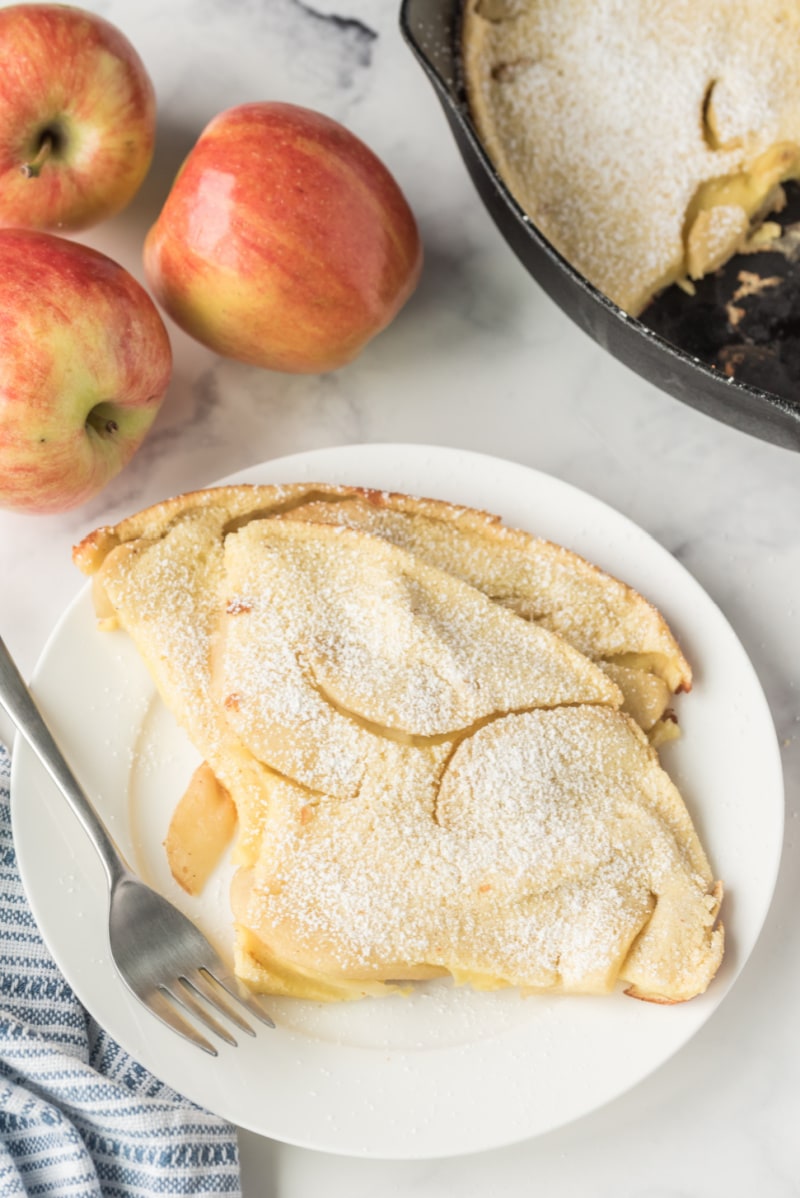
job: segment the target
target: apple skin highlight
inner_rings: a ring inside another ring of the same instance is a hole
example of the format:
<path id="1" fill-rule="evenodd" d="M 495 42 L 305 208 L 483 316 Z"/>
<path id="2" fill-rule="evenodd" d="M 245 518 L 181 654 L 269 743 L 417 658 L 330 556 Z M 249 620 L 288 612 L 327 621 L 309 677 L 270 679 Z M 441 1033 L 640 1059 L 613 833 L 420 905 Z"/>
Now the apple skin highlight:
<path id="1" fill-rule="evenodd" d="M 83 503 L 103 488 L 131 458 L 152 424 L 168 386 L 172 363 L 169 339 L 161 317 L 149 296 L 130 274 L 106 256 L 78 244 L 45 233 L 0 229 L 0 507 L 35 513 L 63 511 Z"/>
<path id="2" fill-rule="evenodd" d="M 231 109 L 215 118 L 207 127 L 180 170 L 161 213 L 145 242 L 145 269 L 150 287 L 167 312 L 185 331 L 221 355 L 278 371 L 313 373 L 336 369 L 355 358 L 371 338 L 388 325 L 416 287 L 422 264 L 422 248 L 414 216 L 392 174 L 365 144 L 336 122 L 316 112 L 283 103 L 253 103 Z"/>
<path id="3" fill-rule="evenodd" d="M 0 8 L 0 226 L 70 231 L 85 229 L 121 210 L 132 198 L 147 174 L 154 149 L 156 105 L 152 84 L 138 54 L 123 34 L 106 20 L 77 8 L 50 4 L 26 4 Z"/>

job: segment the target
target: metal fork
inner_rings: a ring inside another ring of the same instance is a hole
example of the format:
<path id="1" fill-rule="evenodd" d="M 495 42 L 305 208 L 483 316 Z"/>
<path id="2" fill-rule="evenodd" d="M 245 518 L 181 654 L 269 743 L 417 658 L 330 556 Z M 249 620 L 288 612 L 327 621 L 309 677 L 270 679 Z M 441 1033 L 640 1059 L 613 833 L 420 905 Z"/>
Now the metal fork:
<path id="1" fill-rule="evenodd" d="M 109 940 L 111 957 L 126 986 L 154 1015 L 179 1034 L 215 1057 L 217 1049 L 195 1029 L 187 1014 L 232 1046 L 238 1042 L 216 1016 L 222 1016 L 251 1037 L 256 1034 L 241 1012 L 242 1007 L 258 1021 L 272 1028 L 276 1025 L 232 973 L 194 923 L 165 898 L 138 879 L 121 854 L 65 760 L 6 647 L 0 637 L 0 702 L 39 758 L 77 816 L 99 854 L 106 873 L 110 891 Z"/>

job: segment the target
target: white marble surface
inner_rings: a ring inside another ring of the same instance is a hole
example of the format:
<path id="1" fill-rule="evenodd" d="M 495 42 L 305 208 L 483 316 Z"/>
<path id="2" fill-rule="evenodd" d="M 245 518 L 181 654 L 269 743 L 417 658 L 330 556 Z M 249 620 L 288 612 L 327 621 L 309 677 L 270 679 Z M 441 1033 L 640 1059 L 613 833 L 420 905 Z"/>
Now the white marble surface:
<path id="1" fill-rule="evenodd" d="M 800 871 L 798 699 L 800 548 L 800 458 L 719 425 L 654 390 L 608 357 L 565 319 L 519 266 L 479 204 L 434 96 L 397 32 L 397 0 L 189 0 L 88 3 L 120 26 L 135 42 L 154 79 L 160 105 L 159 141 L 151 175 L 129 211 L 83 238 L 140 274 L 140 246 L 183 155 L 213 113 L 245 100 L 280 98 L 325 110 L 366 139 L 396 173 L 418 216 L 428 258 L 420 288 L 398 320 L 350 367 L 326 377 L 283 377 L 217 359 L 174 329 L 176 368 L 170 393 L 153 431 L 131 466 L 94 503 L 62 517 L 23 517 L 0 512 L 0 628 L 26 674 L 31 671 L 52 624 L 82 583 L 70 562 L 70 544 L 95 525 L 267 458 L 318 446 L 371 441 L 427 442 L 476 449 L 523 462 L 570 481 L 633 517 L 686 565 L 727 614 L 755 664 L 771 706 L 782 747 L 787 785 L 787 838 L 775 900 L 760 943 L 729 998 L 692 1042 L 653 1076 L 607 1107 L 559 1131 L 513 1148 L 431 1163 L 370 1162 L 325 1156 L 242 1135 L 243 1186 L 246 1198 L 290 1198 L 480 1194 L 675 1198 L 761 1194 L 773 1198 L 800 1194 L 800 1031 L 800 934 L 796 917 Z"/>

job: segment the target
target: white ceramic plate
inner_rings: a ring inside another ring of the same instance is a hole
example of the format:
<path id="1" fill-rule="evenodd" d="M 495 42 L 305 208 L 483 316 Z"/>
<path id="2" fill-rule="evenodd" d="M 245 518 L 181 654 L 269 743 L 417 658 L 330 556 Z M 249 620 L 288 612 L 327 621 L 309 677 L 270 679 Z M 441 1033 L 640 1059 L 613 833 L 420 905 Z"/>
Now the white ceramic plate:
<path id="1" fill-rule="evenodd" d="M 439 982 L 422 985 L 414 996 L 329 1006 L 285 1000 L 270 1003 L 279 1028 L 211 1059 L 164 1028 L 130 997 L 108 960 L 104 877 L 87 838 L 25 744 L 16 743 L 12 783 L 14 829 L 23 880 L 47 944 L 83 1003 L 136 1059 L 185 1095 L 245 1128 L 297 1145 L 354 1155 L 400 1158 L 437 1157 L 499 1146 L 550 1130 L 601 1105 L 647 1076 L 690 1038 L 722 1001 L 753 948 L 767 911 L 777 872 L 783 827 L 782 777 L 774 728 L 756 675 L 738 639 L 714 603 L 678 562 L 629 520 L 573 487 L 519 465 L 456 450 L 419 446 L 371 445 L 318 450 L 266 463 L 235 478 L 247 482 L 330 481 L 417 493 L 488 509 L 513 524 L 565 544 L 636 586 L 662 609 L 696 669 L 696 686 L 678 707 L 684 738 L 664 751 L 664 761 L 685 796 L 718 876 L 725 880 L 728 945 L 724 965 L 706 995 L 678 1007 L 660 1007 L 624 998 L 522 998 L 515 992 L 478 994 Z M 169 815 L 195 764 L 195 755 L 157 698 L 136 653 L 123 633 L 98 633 L 86 589 L 64 615 L 45 649 L 34 678 L 34 690 L 79 775 L 114 833 L 147 877 L 184 906 L 224 947 L 228 940 L 224 868 L 201 901 L 183 897 L 167 875 L 161 844 Z"/>

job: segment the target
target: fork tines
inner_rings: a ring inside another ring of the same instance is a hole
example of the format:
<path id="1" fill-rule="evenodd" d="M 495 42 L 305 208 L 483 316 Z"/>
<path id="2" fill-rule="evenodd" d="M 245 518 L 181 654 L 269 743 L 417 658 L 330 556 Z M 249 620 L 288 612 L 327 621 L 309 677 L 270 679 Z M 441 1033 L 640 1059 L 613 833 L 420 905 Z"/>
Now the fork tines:
<path id="1" fill-rule="evenodd" d="M 244 1034 L 254 1037 L 256 1032 L 237 1008 L 244 1008 L 254 1019 L 271 1028 L 276 1026 L 260 1005 L 258 999 L 246 992 L 236 979 L 222 967 L 213 971 L 203 965 L 176 978 L 171 985 L 162 984 L 147 997 L 147 1004 L 153 1013 L 173 1030 L 211 1055 L 218 1056 L 217 1049 L 195 1029 L 188 1015 L 218 1036 L 224 1042 L 233 1047 L 237 1047 L 237 1040 L 215 1015 L 222 1015 Z"/>

